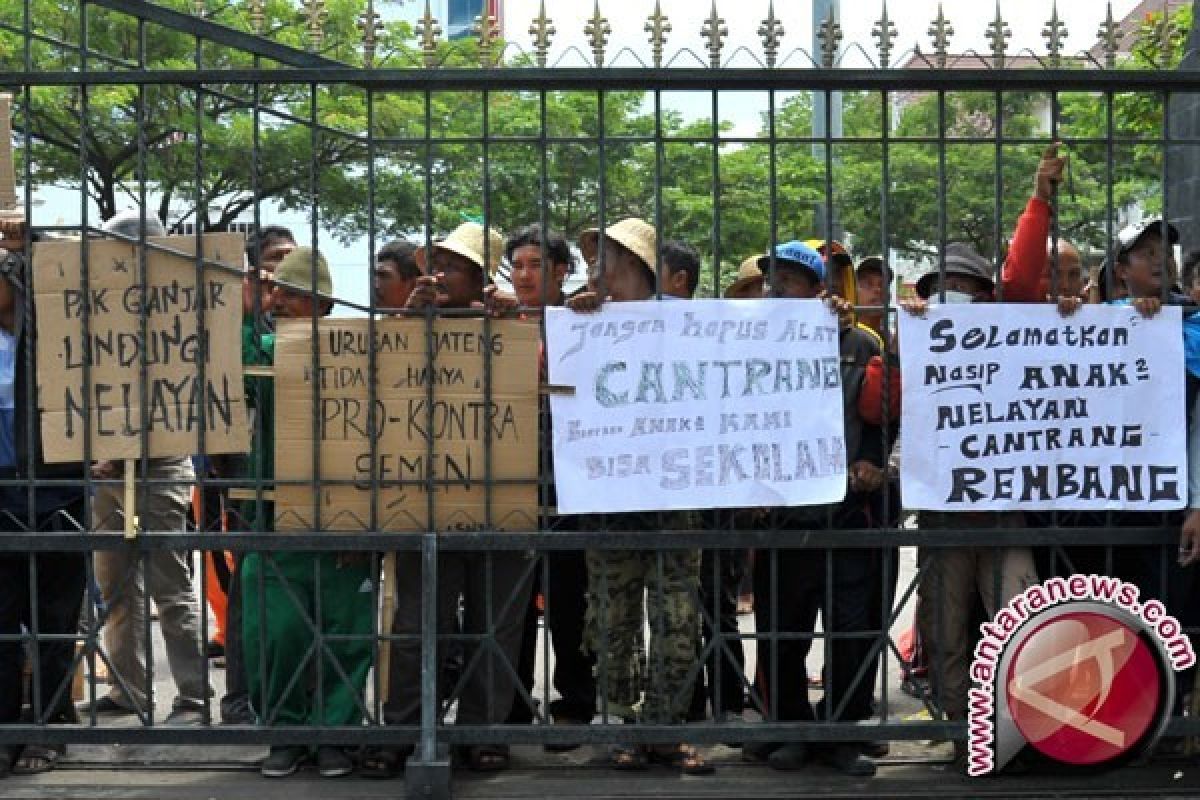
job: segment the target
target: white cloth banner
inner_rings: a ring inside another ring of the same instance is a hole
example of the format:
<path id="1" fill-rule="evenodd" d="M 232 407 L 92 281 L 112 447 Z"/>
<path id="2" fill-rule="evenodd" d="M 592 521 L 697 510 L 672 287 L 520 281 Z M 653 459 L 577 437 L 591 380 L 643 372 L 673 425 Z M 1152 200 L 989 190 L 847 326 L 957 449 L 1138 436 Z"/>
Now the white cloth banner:
<path id="1" fill-rule="evenodd" d="M 551 385 L 575 387 L 574 396 L 552 395 L 554 468 L 559 512 L 582 513 L 808 505 L 841 501 L 846 487 L 843 409 L 837 320 L 821 301 L 760 300 L 611 303 L 595 314 L 577 314 L 564 309 L 548 309 L 546 320 L 548 378 Z"/>
<path id="2" fill-rule="evenodd" d="M 1167 307 L 1149 321 L 1127 306 L 1086 306 L 1066 319 L 1049 303 L 932 306 L 923 319 L 901 311 L 899 327 L 903 395 L 901 469 L 902 500 L 905 508 L 928 510 L 1165 510 L 1183 507 L 1187 491 L 1184 365 L 1180 308 Z"/>

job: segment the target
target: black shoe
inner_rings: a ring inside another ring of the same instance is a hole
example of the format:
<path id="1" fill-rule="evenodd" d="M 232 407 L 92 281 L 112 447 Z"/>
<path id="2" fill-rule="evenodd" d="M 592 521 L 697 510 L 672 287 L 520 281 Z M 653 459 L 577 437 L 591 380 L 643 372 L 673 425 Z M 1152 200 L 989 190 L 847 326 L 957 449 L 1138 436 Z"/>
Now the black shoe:
<path id="1" fill-rule="evenodd" d="M 809 758 L 809 752 L 806 744 L 802 742 L 792 742 L 773 751 L 767 759 L 768 765 L 774 769 L 784 771 L 791 771 L 803 769 L 807 765 Z"/>
<path id="2" fill-rule="evenodd" d="M 135 715 L 137 710 L 118 704 L 110 695 L 106 695 L 97 699 L 94 705 L 95 712 L 99 714 L 122 715 Z M 85 702 L 78 705 L 78 711 L 83 714 L 91 714 L 92 706 Z"/>
<path id="3" fill-rule="evenodd" d="M 261 775 L 268 778 L 279 778 L 286 777 L 294 773 L 298 768 L 308 758 L 308 749 L 302 746 L 272 746 L 268 755 L 261 765 Z"/>
<path id="4" fill-rule="evenodd" d="M 887 757 L 890 753 L 890 746 L 888 742 L 884 741 L 869 741 L 860 743 L 860 751 L 864 756 L 875 759 Z"/>
<path id="5" fill-rule="evenodd" d="M 342 748 L 333 746 L 319 746 L 316 756 L 318 771 L 322 777 L 331 778 L 343 777 L 350 774 L 353 770 L 353 762 Z"/>
<path id="6" fill-rule="evenodd" d="M 755 763 L 765 763 L 773 752 L 781 748 L 782 744 L 774 742 L 769 742 L 757 741 L 745 743 L 742 748 L 742 760 L 746 762 Z"/>
<path id="7" fill-rule="evenodd" d="M 189 706 L 181 706 L 175 708 L 169 713 L 164 722 L 165 725 L 188 726 L 199 726 L 203 724 L 204 716 L 202 709 Z"/>
<path id="8" fill-rule="evenodd" d="M 822 759 L 827 763 L 846 775 L 854 777 L 870 777 L 876 775 L 876 766 L 871 760 L 862 755 L 857 745 L 846 743 L 842 743 L 822 752 Z"/>
<path id="9" fill-rule="evenodd" d="M 220 723 L 227 725 L 254 725 L 257 721 L 256 716 L 249 704 L 248 698 L 242 697 L 224 698 L 221 703 L 220 714 Z"/>

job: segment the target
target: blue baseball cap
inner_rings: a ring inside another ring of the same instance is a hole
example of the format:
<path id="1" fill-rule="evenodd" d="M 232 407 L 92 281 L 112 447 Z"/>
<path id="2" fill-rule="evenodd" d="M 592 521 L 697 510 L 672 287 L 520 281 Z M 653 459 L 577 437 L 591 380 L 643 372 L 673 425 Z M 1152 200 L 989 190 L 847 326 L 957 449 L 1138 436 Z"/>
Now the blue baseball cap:
<path id="1" fill-rule="evenodd" d="M 816 249 L 801 241 L 794 240 L 776 245 L 774 252 L 776 266 L 795 266 L 808 270 L 817 282 L 823 282 L 825 278 L 825 262 Z M 759 268 L 765 275 L 769 274 L 771 258 L 767 255 L 759 258 L 758 263 Z"/>

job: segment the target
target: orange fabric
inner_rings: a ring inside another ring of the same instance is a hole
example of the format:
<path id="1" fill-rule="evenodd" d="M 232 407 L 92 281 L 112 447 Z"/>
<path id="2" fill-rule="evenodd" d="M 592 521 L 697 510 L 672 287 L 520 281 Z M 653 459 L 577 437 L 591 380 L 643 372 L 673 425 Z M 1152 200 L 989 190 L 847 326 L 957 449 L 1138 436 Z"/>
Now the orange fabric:
<path id="1" fill-rule="evenodd" d="M 1047 241 L 1050 233 L 1051 207 L 1038 197 L 1031 197 L 1024 211 L 1019 218 L 1002 271 L 1003 302 L 1044 302 L 1047 298 L 1039 296 L 1039 288 L 1047 257 Z"/>
<path id="2" fill-rule="evenodd" d="M 218 554 L 210 551 L 205 553 L 206 561 L 205 598 L 214 615 L 215 621 L 214 629 L 211 636 L 211 640 L 224 646 L 226 639 L 226 626 L 228 599 L 217 578 L 214 559 Z M 224 558 L 227 564 L 232 568 L 230 554 L 222 551 L 219 555 Z"/>

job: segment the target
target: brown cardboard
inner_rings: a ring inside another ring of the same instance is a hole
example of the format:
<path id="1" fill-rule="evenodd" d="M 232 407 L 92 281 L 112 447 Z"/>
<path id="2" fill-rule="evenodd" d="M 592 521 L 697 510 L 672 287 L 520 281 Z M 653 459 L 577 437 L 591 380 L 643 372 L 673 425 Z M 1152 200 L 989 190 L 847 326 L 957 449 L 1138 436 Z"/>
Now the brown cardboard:
<path id="1" fill-rule="evenodd" d="M 311 486 L 277 484 L 275 492 L 276 526 L 279 530 L 369 530 L 373 528 L 381 531 L 534 530 L 538 523 L 538 383 L 539 331 L 536 324 L 513 320 L 437 319 L 432 324 L 439 350 L 434 361 L 434 423 L 431 431 L 427 423 L 426 320 L 390 318 L 376 321 L 376 468 L 372 470 L 368 378 L 368 319 L 337 319 L 319 321 L 317 356 L 313 355 L 311 320 L 281 320 L 277 332 L 275 356 L 275 468 L 277 480 L 357 481 L 358 485 L 323 485 L 318 496 Z M 451 480 L 430 494 L 422 481 L 432 462 L 435 478 Z M 485 392 L 486 356 L 479 344 L 490 344 L 491 407 Z M 490 407 L 492 416 L 490 453 L 484 441 Z M 519 483 L 486 486 L 485 475 Z M 318 399 L 314 397 L 313 375 L 324 377 Z M 370 489 L 373 476 L 379 481 L 375 493 Z M 491 339 L 484 339 L 485 323 Z"/>
<path id="2" fill-rule="evenodd" d="M 83 303 L 81 241 L 36 242 L 33 250 L 34 292 L 38 331 L 37 352 L 44 457 L 50 463 L 84 459 L 84 361 L 90 361 L 91 459 L 96 460 L 138 458 L 141 454 L 141 430 L 148 428 L 148 457 L 247 452 L 250 438 L 242 382 L 240 329 L 241 317 L 240 273 L 205 266 L 200 304 L 196 299 L 195 236 L 152 238 L 148 241 L 190 254 L 185 256 L 146 249 L 146 292 L 141 288 L 138 246 L 124 242 L 94 239 L 87 241 L 88 281 L 92 300 Z M 240 268 L 244 242 L 241 234 L 212 234 L 203 236 L 204 258 Z M 138 298 L 148 297 L 146 410 L 141 409 L 141 325 Z M 85 357 L 84 306 L 89 307 L 90 357 Z M 204 305 L 204 336 L 198 336 L 198 307 Z M 200 380 L 201 361 L 204 365 L 204 392 Z M 202 451 L 199 432 L 205 430 Z"/>

